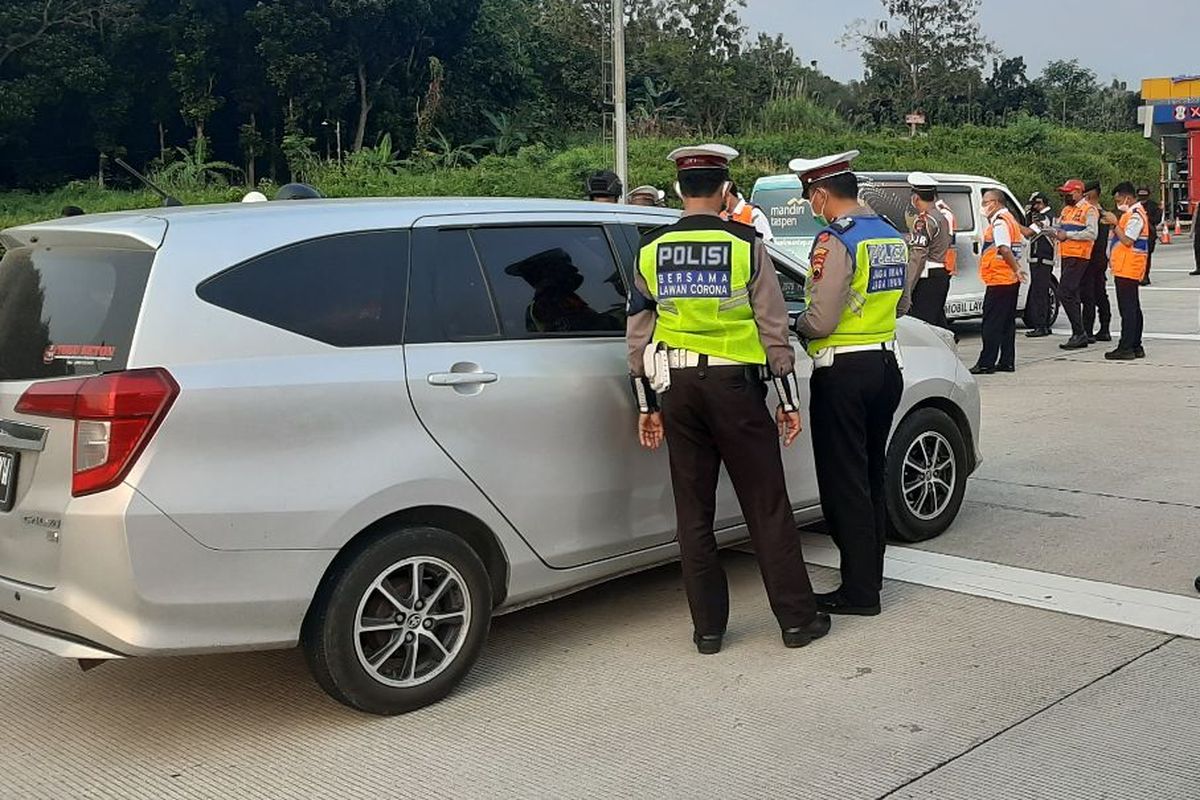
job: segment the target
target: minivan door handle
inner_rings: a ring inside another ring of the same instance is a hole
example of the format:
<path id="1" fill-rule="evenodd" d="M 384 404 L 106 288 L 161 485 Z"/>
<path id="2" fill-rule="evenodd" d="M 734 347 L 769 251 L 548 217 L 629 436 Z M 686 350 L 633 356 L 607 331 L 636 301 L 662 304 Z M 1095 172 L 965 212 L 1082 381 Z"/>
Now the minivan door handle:
<path id="1" fill-rule="evenodd" d="M 457 394 L 464 396 L 474 396 L 483 392 L 485 385 L 497 382 L 499 376 L 495 373 L 484 371 L 478 363 L 464 361 L 453 364 L 448 372 L 438 372 L 427 375 L 427 381 L 431 386 L 452 387 Z"/>
<path id="2" fill-rule="evenodd" d="M 467 386 L 496 383 L 498 379 L 498 375 L 494 373 L 478 371 L 480 372 L 456 372 L 434 373 L 428 375 L 427 380 L 430 385 L 437 386 Z"/>
<path id="3" fill-rule="evenodd" d="M 972 243 L 972 249 L 974 254 L 978 255 L 980 252 L 980 244 L 977 240 Z"/>

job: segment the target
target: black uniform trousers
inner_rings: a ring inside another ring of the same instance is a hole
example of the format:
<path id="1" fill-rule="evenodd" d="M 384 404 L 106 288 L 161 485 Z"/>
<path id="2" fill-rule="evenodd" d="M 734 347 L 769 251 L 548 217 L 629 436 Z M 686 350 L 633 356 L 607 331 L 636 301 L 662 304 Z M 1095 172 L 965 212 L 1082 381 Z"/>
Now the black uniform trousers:
<path id="1" fill-rule="evenodd" d="M 1108 331 L 1111 321 L 1112 311 L 1107 291 L 1107 277 L 1108 261 L 1107 256 L 1102 253 L 1094 251 L 1093 256 L 1088 262 L 1082 293 L 1082 321 L 1085 335 L 1091 335 L 1096 331 L 1095 324 L 1098 318 L 1101 330 Z M 1098 241 L 1095 246 L 1098 250 L 1107 244 Z"/>
<path id="2" fill-rule="evenodd" d="M 1123 350 L 1134 350 L 1142 345 L 1142 336 L 1144 324 L 1143 313 L 1140 304 L 1140 281 L 1119 276 L 1114 279 L 1116 290 L 1116 294 L 1122 327 L 1118 349 Z"/>
<path id="3" fill-rule="evenodd" d="M 1052 312 L 1050 301 L 1050 284 L 1053 271 L 1053 260 L 1030 259 L 1030 287 L 1026 302 L 1030 327 L 1036 329 L 1049 329 Z"/>
<path id="4" fill-rule="evenodd" d="M 1150 272 L 1152 265 L 1153 259 L 1157 244 L 1157 237 L 1154 231 L 1154 226 L 1153 224 L 1148 239 L 1148 250 L 1146 272 L 1142 282 L 1149 283 L 1150 277 Z M 1116 280 L 1116 276 L 1114 276 L 1114 284 Z"/>
<path id="5" fill-rule="evenodd" d="M 801 542 L 787 493 L 777 425 L 766 405 L 766 386 L 758 377 L 756 368 L 713 366 L 703 368 L 676 369 L 671 372 L 672 387 L 660 396 L 676 510 L 678 543 L 681 551 L 683 579 L 696 634 L 708 635 L 725 633 L 729 610 L 727 581 L 713 533 L 720 465 L 724 463 L 741 505 L 773 612 L 782 628 L 808 625 L 816 617 L 816 602 L 801 551 Z"/>
<path id="6" fill-rule="evenodd" d="M 1200 230 L 1196 229 L 1196 222 L 1194 219 L 1192 232 L 1194 255 L 1194 264 L 1195 262 L 1194 272 L 1200 275 Z"/>
<path id="7" fill-rule="evenodd" d="M 909 315 L 932 325 L 947 329 L 951 327 L 945 313 L 945 306 L 950 287 L 950 275 L 945 268 L 934 268 L 929 270 L 929 275 L 918 279 L 913 289 Z"/>
<path id="8" fill-rule="evenodd" d="M 1016 312 L 1018 303 L 1020 283 L 1005 285 L 990 285 L 986 286 L 983 308 L 982 335 L 982 348 L 977 364 L 984 367 L 1015 367 Z"/>
<path id="9" fill-rule="evenodd" d="M 816 469 L 823 513 L 830 533 L 841 554 L 841 596 L 854 606 L 878 604 L 882 582 L 887 530 L 885 479 L 887 440 L 903 389 L 903 378 L 894 354 L 883 349 L 837 355 L 831 366 L 815 369 L 811 378 L 811 427 Z"/>
<path id="10" fill-rule="evenodd" d="M 1087 271 L 1089 261 L 1085 258 L 1073 258 L 1069 257 L 1062 259 L 1060 283 L 1059 288 L 1059 299 L 1071 325 L 1073 337 L 1081 337 L 1087 335 L 1083 323 L 1082 304 L 1082 290 Z"/>

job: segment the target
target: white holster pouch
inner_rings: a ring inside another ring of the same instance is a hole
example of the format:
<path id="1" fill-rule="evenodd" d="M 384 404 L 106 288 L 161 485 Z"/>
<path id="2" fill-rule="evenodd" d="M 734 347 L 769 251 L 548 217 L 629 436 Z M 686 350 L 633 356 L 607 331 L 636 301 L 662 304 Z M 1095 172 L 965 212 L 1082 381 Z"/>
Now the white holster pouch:
<path id="1" fill-rule="evenodd" d="M 834 346 L 823 348 L 816 353 L 812 358 L 814 370 L 832 366 L 837 355 L 858 352 L 867 352 L 881 350 L 892 352 L 901 371 L 904 369 L 903 359 L 900 344 L 896 339 L 882 344 L 864 345 Z"/>
<path id="2" fill-rule="evenodd" d="M 660 395 L 669 390 L 671 382 L 669 359 L 669 351 L 663 342 L 649 344 L 643 351 L 643 363 L 645 374 L 653 390 Z"/>
<path id="3" fill-rule="evenodd" d="M 929 261 L 927 259 L 922 271 L 921 278 L 928 278 L 932 269 L 944 269 L 945 267 L 944 263 Z"/>

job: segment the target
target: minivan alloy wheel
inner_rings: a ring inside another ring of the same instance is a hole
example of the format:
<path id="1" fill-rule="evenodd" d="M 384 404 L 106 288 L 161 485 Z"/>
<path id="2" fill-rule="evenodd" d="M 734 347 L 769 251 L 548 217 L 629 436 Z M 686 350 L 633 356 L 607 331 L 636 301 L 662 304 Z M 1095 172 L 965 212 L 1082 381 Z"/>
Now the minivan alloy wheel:
<path id="1" fill-rule="evenodd" d="M 948 440 L 938 431 L 926 431 L 915 439 L 906 452 L 903 464 L 902 492 L 907 509 L 918 519 L 928 521 L 936 518 L 945 511 L 953 496 L 956 483 L 957 467 L 953 450 Z"/>
<path id="2" fill-rule="evenodd" d="M 471 598 L 467 583 L 455 567 L 443 560 L 432 556 L 418 556 L 404 559 L 388 567 L 371 583 L 358 604 L 354 634 L 356 652 L 361 666 L 374 680 L 391 687 L 406 688 L 429 682 L 452 664 L 463 647 L 471 620 Z"/>

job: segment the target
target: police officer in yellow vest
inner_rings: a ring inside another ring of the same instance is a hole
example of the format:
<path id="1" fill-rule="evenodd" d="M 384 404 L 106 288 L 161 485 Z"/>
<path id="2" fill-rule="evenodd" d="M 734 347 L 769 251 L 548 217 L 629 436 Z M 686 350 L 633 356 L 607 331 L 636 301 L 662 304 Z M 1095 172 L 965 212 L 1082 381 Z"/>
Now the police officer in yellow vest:
<path id="1" fill-rule="evenodd" d="M 1107 360 L 1130 360 L 1146 357 L 1142 344 L 1143 318 L 1139 294 L 1140 286 L 1147 273 L 1151 239 L 1154 235 L 1148 212 L 1136 198 L 1136 190 L 1130 182 L 1123 182 L 1114 189 L 1114 198 L 1121 213 L 1119 218 L 1111 212 L 1105 211 L 1101 221 L 1111 226 L 1110 257 L 1122 327 L 1119 343 L 1116 349 L 1105 354 Z"/>
<path id="2" fill-rule="evenodd" d="M 829 632 L 830 618 L 817 610 L 787 492 L 779 442 L 790 445 L 800 432 L 799 399 L 785 301 L 771 260 L 755 228 L 719 218 L 729 179 L 729 162 L 738 152 L 721 144 L 679 148 L 668 156 L 678 165 L 677 189 L 685 209 L 679 222 L 653 230 L 642 238 L 627 322 L 629 364 L 639 413 L 639 438 L 644 447 L 656 450 L 666 437 L 669 454 L 684 582 L 694 627 L 693 641 L 701 654 L 719 653 L 728 618 L 728 589 L 713 530 L 720 465 L 724 464 L 740 501 L 770 601 L 787 647 L 801 647 Z M 774 419 L 767 408 L 767 378 L 772 380 L 780 400 Z"/>
<path id="3" fill-rule="evenodd" d="M 815 217 L 830 220 L 816 238 L 810 256 L 811 272 L 806 286 L 807 306 L 794 325 L 814 361 L 810 407 L 813 445 L 823 513 L 841 556 L 841 588 L 818 596 L 818 607 L 830 613 L 865 615 L 879 614 L 886 529 L 884 481 L 887 438 L 904 388 L 895 336 L 897 308 L 905 294 L 908 255 L 904 237 L 884 220 L 858 202 L 858 181 L 850 166 L 857 150 L 817 159 L 794 159 L 789 166 L 799 176 Z"/>

